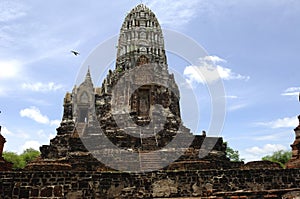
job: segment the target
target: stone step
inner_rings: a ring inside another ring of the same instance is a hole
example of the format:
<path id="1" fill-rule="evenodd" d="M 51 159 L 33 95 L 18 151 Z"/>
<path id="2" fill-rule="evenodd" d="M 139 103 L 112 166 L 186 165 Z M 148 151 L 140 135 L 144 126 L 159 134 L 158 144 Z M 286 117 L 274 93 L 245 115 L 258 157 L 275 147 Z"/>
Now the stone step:
<path id="1" fill-rule="evenodd" d="M 142 145 L 142 150 L 156 150 L 158 145 L 156 137 L 156 135 L 153 130 L 154 129 L 142 129 L 144 130 L 140 132 L 141 143 Z M 151 136 L 153 137 L 150 137 Z"/>
<path id="2" fill-rule="evenodd" d="M 155 170 L 160 169 L 165 165 L 163 161 L 161 160 L 161 156 L 159 154 L 153 153 L 141 153 L 140 156 L 140 166 L 142 170 Z"/>

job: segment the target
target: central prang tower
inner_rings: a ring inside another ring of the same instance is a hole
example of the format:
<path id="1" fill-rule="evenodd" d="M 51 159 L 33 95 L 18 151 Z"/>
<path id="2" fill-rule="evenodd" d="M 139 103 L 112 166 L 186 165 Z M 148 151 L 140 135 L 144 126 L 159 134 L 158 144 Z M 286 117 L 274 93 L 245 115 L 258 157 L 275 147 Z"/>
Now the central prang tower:
<path id="1" fill-rule="evenodd" d="M 169 74 L 167 64 L 162 30 L 154 13 L 144 5 L 142 4 L 134 8 L 127 16 L 121 28 L 119 38 L 116 62 L 116 67 L 114 71 L 110 71 L 103 83 L 100 96 L 96 96 L 96 113 L 102 129 L 105 131 L 107 136 L 113 141 L 119 140 L 121 143 L 113 142 L 120 147 L 128 147 L 134 150 L 154 150 L 165 146 L 166 143 L 172 139 L 178 129 L 181 122 L 179 103 L 179 91 L 176 83 L 173 74 Z M 111 131 L 111 125 L 108 124 L 113 124 L 118 127 L 114 129 L 113 133 L 106 133 Z M 111 109 L 106 109 L 108 103 Z M 115 139 L 120 136 L 121 139 Z M 166 119 L 165 123 L 161 122 Z M 132 135 L 131 137 L 128 132 Z"/>
<path id="2" fill-rule="evenodd" d="M 116 67 L 123 69 L 128 69 L 148 63 L 167 64 L 166 58 L 163 35 L 162 30 L 157 19 L 152 11 L 145 6 L 146 5 L 141 4 L 134 8 L 126 17 L 121 28 L 118 46 Z"/>
<path id="3" fill-rule="evenodd" d="M 120 31 L 116 63 L 116 70 L 120 75 L 129 70 L 133 70 L 129 78 L 128 77 L 120 79 L 128 82 L 126 87 L 128 91 L 131 91 L 130 86 L 134 88 L 133 93 L 127 93 L 125 97 L 126 101 L 130 107 L 130 114 L 134 117 L 135 123 L 140 118 L 148 120 L 151 108 L 154 104 L 161 104 L 164 108 L 168 108 L 172 107 L 171 113 L 175 115 L 177 122 L 180 122 L 179 95 L 179 90 L 174 80 L 174 76 L 169 74 L 168 70 L 162 30 L 158 21 L 153 12 L 143 4 L 140 4 L 132 10 L 126 17 Z M 171 97 L 172 93 L 179 99 L 175 99 L 175 96 Z"/>
<path id="4" fill-rule="evenodd" d="M 206 145 L 211 141 L 204 142 L 205 139 L 211 140 L 205 135 L 193 135 L 188 128 L 184 127 L 181 119 L 179 101 L 181 96 L 173 74 L 169 74 L 162 30 L 154 13 L 142 3 L 132 9 L 125 19 L 121 28 L 117 49 L 116 68 L 109 71 L 101 86 L 95 88 L 90 75 L 93 71 L 88 70 L 85 80 L 78 86 L 74 87 L 72 93 L 67 93 L 64 99 L 64 112 L 61 124 L 57 131 L 57 136 L 50 141 L 50 145 L 41 146 L 41 159 L 31 164 L 26 168 L 41 170 L 51 169 L 96 170 L 100 171 L 107 170 L 115 170 L 108 161 L 114 161 L 115 165 L 125 165 L 123 170 L 149 171 L 159 169 L 171 169 L 184 170 L 221 168 L 231 168 L 232 166 L 226 156 L 225 151 L 226 147 L 223 143 L 222 138 L 214 138 L 210 143 L 216 143 L 205 158 L 199 158 L 199 153 L 207 148 L 201 146 Z M 182 152 L 180 156 L 176 156 L 176 152 Z M 126 158 L 122 157 L 123 152 L 127 154 Z M 182 143 L 190 143 L 183 147 Z M 122 171 L 124 167 L 117 167 Z M 132 151 L 132 156 L 127 153 Z"/>

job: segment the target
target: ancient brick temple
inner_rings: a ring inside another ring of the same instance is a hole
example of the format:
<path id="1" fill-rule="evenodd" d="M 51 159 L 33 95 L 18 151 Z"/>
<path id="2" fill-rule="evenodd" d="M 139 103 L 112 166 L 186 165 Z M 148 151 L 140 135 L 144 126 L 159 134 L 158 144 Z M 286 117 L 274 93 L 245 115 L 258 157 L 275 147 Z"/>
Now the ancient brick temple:
<path id="1" fill-rule="evenodd" d="M 41 156 L 38 160 L 32 162 L 22 171 L 0 172 L 0 198 L 6 199 L 15 198 L 65 198 L 70 199 L 77 198 L 99 199 L 171 198 L 177 199 L 206 198 L 231 199 L 244 198 L 292 199 L 300 198 L 299 140 L 300 132 L 300 125 L 295 129 L 296 139 L 292 145 L 293 156 L 286 169 L 281 168 L 278 164 L 265 161 L 257 161 L 244 164 L 240 162 L 230 162 L 225 153 L 226 147 L 221 137 L 208 137 L 204 131 L 202 135 L 194 135 L 182 123 L 179 104 L 180 98 L 179 90 L 173 75 L 169 73 L 164 44 L 163 34 L 155 14 L 142 4 L 132 9 L 125 19 L 120 32 L 115 69 L 109 71 L 101 86 L 95 88 L 91 76 L 92 70 L 88 70 L 83 82 L 65 95 L 62 121 L 58 128 L 56 137 L 51 140 L 49 145 L 40 146 Z M 5 141 L 0 134 L 0 152 Z"/>
<path id="2" fill-rule="evenodd" d="M 134 8 L 126 17 L 120 31 L 115 70 L 110 70 L 103 82 L 101 87 L 94 87 L 90 72 L 88 69 L 85 79 L 79 86 L 75 86 L 72 92 L 65 95 L 63 117 L 60 126 L 57 130 L 57 136 L 50 141 L 50 145 L 41 146 L 41 159 L 29 165 L 27 169 L 36 169 L 41 170 L 50 168 L 60 170 L 64 169 L 85 170 L 113 170 L 109 164 L 116 155 L 122 153 L 119 160 L 113 161 L 118 170 L 128 170 L 132 171 L 165 169 L 172 170 L 224 168 L 233 168 L 239 164 L 231 164 L 225 153 L 226 147 L 223 143 L 222 138 L 211 138 L 204 135 L 194 135 L 182 123 L 179 104 L 180 96 L 179 90 L 173 75 L 169 73 L 164 43 L 163 33 L 155 14 L 142 4 Z M 198 155 L 201 150 L 205 154 L 203 158 Z"/>

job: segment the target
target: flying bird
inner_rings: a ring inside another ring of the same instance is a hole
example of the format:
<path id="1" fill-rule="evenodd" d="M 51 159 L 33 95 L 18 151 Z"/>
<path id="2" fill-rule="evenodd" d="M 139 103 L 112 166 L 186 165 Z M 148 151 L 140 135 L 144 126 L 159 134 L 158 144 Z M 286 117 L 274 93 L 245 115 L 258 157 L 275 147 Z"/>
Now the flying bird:
<path id="1" fill-rule="evenodd" d="M 80 55 L 79 52 L 73 50 L 69 51 L 75 55 L 75 56 Z"/>

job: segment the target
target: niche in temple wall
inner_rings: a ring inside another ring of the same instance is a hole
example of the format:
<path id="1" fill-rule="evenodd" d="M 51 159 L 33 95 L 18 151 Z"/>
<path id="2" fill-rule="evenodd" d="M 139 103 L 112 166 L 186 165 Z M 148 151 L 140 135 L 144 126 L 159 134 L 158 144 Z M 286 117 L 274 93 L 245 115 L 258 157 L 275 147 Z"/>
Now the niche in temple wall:
<path id="1" fill-rule="evenodd" d="M 131 115 L 143 118 L 145 119 L 150 117 L 149 114 L 150 114 L 151 98 L 150 98 L 151 96 L 150 87 L 144 86 L 135 91 L 132 95 L 130 101 L 131 99 L 131 105 L 130 109 Z"/>

